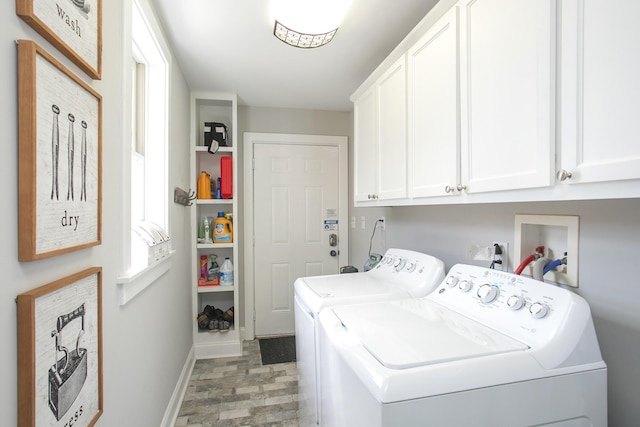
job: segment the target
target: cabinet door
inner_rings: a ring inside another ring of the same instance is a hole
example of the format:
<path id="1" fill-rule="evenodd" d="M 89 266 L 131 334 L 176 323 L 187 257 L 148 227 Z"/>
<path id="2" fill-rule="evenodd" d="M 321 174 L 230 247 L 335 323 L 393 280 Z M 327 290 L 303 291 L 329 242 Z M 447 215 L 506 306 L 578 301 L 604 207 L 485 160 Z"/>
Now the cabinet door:
<path id="1" fill-rule="evenodd" d="M 354 103 L 354 197 L 355 201 L 371 201 L 377 190 L 377 162 L 376 105 L 376 94 L 374 85 L 358 99 Z"/>
<path id="2" fill-rule="evenodd" d="M 459 155 L 458 62 L 457 50 L 458 44 L 457 7 L 452 7 L 408 52 L 408 155 L 409 197 L 421 197 L 438 196 L 457 193 L 452 191 L 460 181 Z"/>
<path id="3" fill-rule="evenodd" d="M 640 178 L 640 130 L 638 123 L 640 111 L 640 53 L 638 46 L 640 31 L 637 21 L 640 14 L 640 3 L 636 0 L 567 0 L 562 2 L 561 109 L 561 168 L 573 174 L 567 183 L 595 182 Z"/>
<path id="4" fill-rule="evenodd" d="M 382 75 L 377 84 L 378 97 L 377 101 L 378 111 L 378 193 L 379 199 L 384 200 L 402 198 L 406 197 L 407 191 L 407 181 L 406 164 L 407 160 L 406 123 L 406 58 L 404 55 L 396 62 Z"/>
<path id="5" fill-rule="evenodd" d="M 548 186 L 552 181 L 554 154 L 554 109 L 555 5 L 554 0 L 464 0 L 460 2 L 461 26 L 461 121 L 462 183 L 469 193 Z"/>

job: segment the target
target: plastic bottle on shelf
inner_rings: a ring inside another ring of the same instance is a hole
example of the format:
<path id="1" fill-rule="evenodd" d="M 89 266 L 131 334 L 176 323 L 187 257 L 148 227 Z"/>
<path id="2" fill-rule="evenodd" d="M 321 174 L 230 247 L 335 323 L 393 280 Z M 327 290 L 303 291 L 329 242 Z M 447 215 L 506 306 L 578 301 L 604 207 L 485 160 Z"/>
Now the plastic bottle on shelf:
<path id="1" fill-rule="evenodd" d="M 225 259 L 220 269 L 220 285 L 225 286 L 232 286 L 234 283 L 234 278 L 233 265 L 229 257 L 225 257 Z"/>
<path id="2" fill-rule="evenodd" d="M 208 284 L 213 285 L 220 285 L 219 278 L 220 270 L 219 266 L 217 262 L 217 255 L 209 255 L 209 267 L 207 273 L 207 280 Z"/>
<path id="3" fill-rule="evenodd" d="M 198 186 L 197 184 L 198 190 L 197 195 L 198 199 L 212 199 L 211 186 L 211 180 L 210 176 L 207 172 L 203 171 L 200 173 L 200 177 L 198 181 Z"/>
<path id="4" fill-rule="evenodd" d="M 200 258 L 201 276 L 201 278 L 206 279 L 207 277 L 207 257 L 206 255 L 202 255 Z"/>
<path id="5" fill-rule="evenodd" d="M 203 243 L 212 243 L 210 227 L 209 219 L 205 216 L 203 219 L 202 224 Z"/>
<path id="6" fill-rule="evenodd" d="M 233 243 L 233 226 L 231 221 L 225 217 L 224 212 L 218 212 L 218 216 L 213 223 L 213 243 Z"/>

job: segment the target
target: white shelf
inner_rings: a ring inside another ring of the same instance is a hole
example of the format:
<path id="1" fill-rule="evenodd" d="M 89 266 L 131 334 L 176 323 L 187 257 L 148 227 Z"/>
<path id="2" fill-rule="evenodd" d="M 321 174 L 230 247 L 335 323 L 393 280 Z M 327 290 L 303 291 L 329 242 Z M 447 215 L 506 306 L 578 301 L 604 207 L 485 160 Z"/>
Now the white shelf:
<path id="1" fill-rule="evenodd" d="M 231 147 L 219 147 L 217 153 L 233 153 L 235 148 Z M 207 152 L 208 154 L 208 147 L 204 146 L 196 146 L 195 149 L 196 152 Z"/>
<path id="2" fill-rule="evenodd" d="M 198 286 L 198 293 L 210 293 L 229 292 L 233 292 L 237 289 L 235 289 L 235 285 L 231 286 L 218 285 L 214 285 L 212 286 Z"/>
<path id="3" fill-rule="evenodd" d="M 234 244 L 232 243 L 198 243 L 197 246 L 198 249 L 223 249 L 227 248 L 230 249 L 234 248 Z"/>
<path id="4" fill-rule="evenodd" d="M 233 204 L 234 200 L 232 199 L 196 199 L 196 204 L 201 205 L 228 205 Z"/>
<path id="5" fill-rule="evenodd" d="M 191 176 L 193 188 L 197 188 L 197 184 L 200 173 L 204 170 L 213 180 L 220 176 L 220 159 L 224 156 L 232 157 L 232 199 L 196 199 L 191 216 L 191 241 L 192 265 L 190 285 L 192 290 L 193 324 L 193 338 L 196 359 L 217 357 L 236 356 L 242 354 L 242 346 L 240 330 L 240 308 L 239 293 L 241 278 L 239 255 L 239 243 L 199 243 L 197 238 L 202 216 L 210 216 L 217 211 L 231 213 L 234 219 L 238 217 L 238 181 L 237 177 L 238 167 L 237 146 L 239 139 L 237 123 L 237 98 L 236 94 L 193 92 L 191 96 Z M 234 265 L 234 286 L 197 286 L 200 273 L 199 258 L 204 255 L 210 255 L 218 253 L 218 263 L 226 257 L 230 257 Z M 200 329 L 195 319 L 207 304 L 225 310 L 234 306 L 234 324 L 228 332 L 216 332 Z M 217 153 L 209 153 L 207 147 L 203 145 L 203 126 L 204 122 L 218 122 L 227 124 L 230 146 L 219 147 Z M 237 229 L 234 223 L 233 240 L 237 242 Z"/>

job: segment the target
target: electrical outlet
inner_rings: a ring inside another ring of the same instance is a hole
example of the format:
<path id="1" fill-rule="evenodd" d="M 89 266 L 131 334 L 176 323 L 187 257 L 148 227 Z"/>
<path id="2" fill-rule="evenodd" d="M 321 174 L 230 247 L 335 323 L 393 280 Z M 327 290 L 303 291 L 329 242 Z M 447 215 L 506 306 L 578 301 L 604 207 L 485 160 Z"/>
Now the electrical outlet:
<path id="1" fill-rule="evenodd" d="M 361 229 L 366 229 L 366 218 L 365 216 L 361 216 Z"/>
<path id="2" fill-rule="evenodd" d="M 493 268 L 497 270 L 505 271 L 509 271 L 508 245 L 508 243 L 504 242 L 494 241 L 492 242 L 493 260 Z"/>
<path id="3" fill-rule="evenodd" d="M 382 231 L 385 231 L 386 227 L 385 218 L 385 216 L 381 216 L 380 219 L 380 227 Z"/>
<path id="4" fill-rule="evenodd" d="M 357 217 L 353 216 L 351 218 L 351 228 L 354 229 L 356 228 L 356 218 Z"/>

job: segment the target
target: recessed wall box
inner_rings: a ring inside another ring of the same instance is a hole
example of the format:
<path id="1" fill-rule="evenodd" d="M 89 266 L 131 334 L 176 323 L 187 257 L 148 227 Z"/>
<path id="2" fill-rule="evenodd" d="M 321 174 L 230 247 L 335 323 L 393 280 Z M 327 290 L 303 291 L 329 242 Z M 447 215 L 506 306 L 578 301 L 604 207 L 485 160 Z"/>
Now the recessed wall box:
<path id="1" fill-rule="evenodd" d="M 548 271 L 543 277 L 544 281 L 578 287 L 579 232 L 579 216 L 553 215 L 537 215 L 517 214 L 515 218 L 514 267 L 535 252 L 536 247 L 541 246 L 545 248 L 544 256 L 551 261 L 564 258 L 566 252 L 566 263 Z M 523 270 L 522 274 L 533 276 L 533 262 Z"/>

